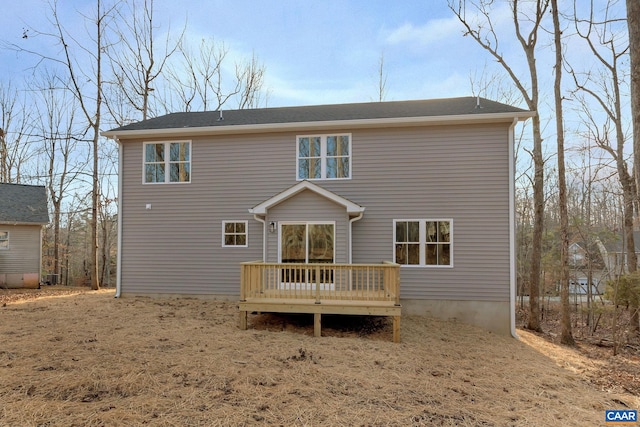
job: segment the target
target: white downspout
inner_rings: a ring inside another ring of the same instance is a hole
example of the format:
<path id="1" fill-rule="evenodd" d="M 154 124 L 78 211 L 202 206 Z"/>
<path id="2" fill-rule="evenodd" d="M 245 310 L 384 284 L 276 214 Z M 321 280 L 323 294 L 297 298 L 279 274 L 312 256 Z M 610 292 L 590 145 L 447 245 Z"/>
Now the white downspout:
<path id="1" fill-rule="evenodd" d="M 267 236 L 266 223 L 266 219 L 260 219 L 257 214 L 254 214 L 254 219 L 257 221 L 261 222 L 263 226 L 263 262 L 266 262 L 266 242 Z"/>
<path id="2" fill-rule="evenodd" d="M 519 339 L 516 331 L 515 324 L 516 285 L 517 281 L 516 270 L 516 223 L 515 200 L 515 144 L 514 129 L 519 120 L 516 116 L 509 128 L 509 219 L 509 232 L 510 274 L 510 296 L 509 300 L 510 306 L 510 326 L 511 334 L 514 338 Z"/>
<path id="3" fill-rule="evenodd" d="M 359 215 L 349 220 L 349 246 L 348 263 L 352 265 L 352 225 L 355 221 L 359 220 L 363 217 L 364 211 L 363 211 L 359 213 Z"/>
<path id="4" fill-rule="evenodd" d="M 118 215 L 117 238 L 117 259 L 116 282 L 116 289 L 115 298 L 119 298 L 121 295 L 121 280 L 122 270 L 121 266 L 122 258 L 122 217 L 122 205 L 123 201 L 122 196 L 123 180 L 123 176 L 122 172 L 123 168 L 123 146 L 117 136 L 114 139 L 118 145 Z"/>

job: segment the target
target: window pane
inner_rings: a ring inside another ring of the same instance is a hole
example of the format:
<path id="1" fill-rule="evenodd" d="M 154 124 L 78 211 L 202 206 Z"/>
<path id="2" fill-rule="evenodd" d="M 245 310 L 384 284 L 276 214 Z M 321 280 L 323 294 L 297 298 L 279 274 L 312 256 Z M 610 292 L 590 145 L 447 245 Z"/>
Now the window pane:
<path id="1" fill-rule="evenodd" d="M 438 263 L 437 245 L 427 244 L 426 246 L 425 263 L 428 265 L 437 265 Z"/>
<path id="2" fill-rule="evenodd" d="M 303 138 L 299 138 L 299 157 L 309 157 L 309 140 L 308 136 Z"/>
<path id="3" fill-rule="evenodd" d="M 417 244 L 409 244 L 407 245 L 408 255 L 408 260 L 407 264 L 413 265 L 417 265 L 420 263 L 419 254 L 420 246 Z"/>
<path id="4" fill-rule="evenodd" d="M 235 245 L 235 235 L 225 235 L 224 240 L 225 238 L 225 245 L 227 246 L 231 246 Z"/>
<path id="5" fill-rule="evenodd" d="M 310 157 L 320 157 L 321 155 L 321 138 L 319 137 L 312 137 L 310 143 L 311 141 L 310 148 L 310 154 L 309 152 Z"/>
<path id="6" fill-rule="evenodd" d="M 246 235 L 242 234 L 236 236 L 236 245 L 240 245 L 242 246 L 246 245 Z"/>
<path id="7" fill-rule="evenodd" d="M 321 176 L 321 168 L 320 159 L 313 159 L 309 161 L 309 177 L 315 179 L 319 179 Z"/>
<path id="8" fill-rule="evenodd" d="M 327 139 L 327 156 L 337 156 L 338 148 L 337 150 L 338 145 L 337 140 L 338 137 L 334 136 L 328 136 Z"/>
<path id="9" fill-rule="evenodd" d="M 397 223 L 396 221 L 396 242 L 406 242 L 407 240 L 407 234 L 406 230 L 407 226 L 407 222 L 402 221 L 398 221 Z"/>
<path id="10" fill-rule="evenodd" d="M 432 221 L 427 221 L 426 224 L 426 241 L 429 242 L 437 242 L 437 223 Z"/>
<path id="11" fill-rule="evenodd" d="M 189 143 L 170 143 L 170 161 L 189 161 L 190 159 L 189 147 Z"/>
<path id="12" fill-rule="evenodd" d="M 145 162 L 164 162 L 164 144 L 145 144 Z"/>
<path id="13" fill-rule="evenodd" d="M 345 178 L 349 177 L 349 158 L 345 157 L 343 157 L 338 159 L 338 166 L 337 177 L 340 178 Z"/>
<path id="14" fill-rule="evenodd" d="M 147 164 L 145 167 L 145 182 L 150 183 L 165 182 L 164 164 Z"/>
<path id="15" fill-rule="evenodd" d="M 225 223 L 224 231 L 226 235 L 227 234 L 234 233 L 235 231 L 234 223 L 228 222 L 229 223 Z"/>
<path id="16" fill-rule="evenodd" d="M 243 222 L 237 222 L 239 223 L 235 223 L 236 232 L 244 234 L 245 232 L 245 223 Z"/>
<path id="17" fill-rule="evenodd" d="M 452 245 L 446 244 L 440 244 L 439 246 L 438 244 L 439 261 L 439 265 L 449 265 L 451 264 L 450 259 L 450 246 Z"/>
<path id="18" fill-rule="evenodd" d="M 170 166 L 170 182 L 190 182 L 190 163 L 171 163 Z"/>
<path id="19" fill-rule="evenodd" d="M 309 160 L 305 159 L 299 159 L 298 162 L 298 178 L 301 179 L 308 179 L 309 177 Z"/>
<path id="20" fill-rule="evenodd" d="M 450 225 L 448 221 L 442 221 L 438 223 L 439 232 L 438 233 L 439 242 L 449 242 L 450 240 Z"/>
<path id="21" fill-rule="evenodd" d="M 7 231 L 0 231 L 0 249 L 8 249 L 9 245 L 9 232 Z"/>
<path id="22" fill-rule="evenodd" d="M 338 137 L 338 155 L 347 156 L 349 155 L 349 138 L 347 135 L 343 135 Z"/>
<path id="23" fill-rule="evenodd" d="M 406 264 L 407 262 L 407 254 L 406 245 L 404 244 L 396 244 L 395 247 L 395 263 L 400 264 Z"/>
<path id="24" fill-rule="evenodd" d="M 334 178 L 338 177 L 337 166 L 337 159 L 335 158 L 329 158 L 327 159 L 326 174 L 326 178 Z"/>
<path id="25" fill-rule="evenodd" d="M 407 223 L 408 235 L 408 242 L 419 242 L 419 222 L 415 221 L 412 221 Z"/>

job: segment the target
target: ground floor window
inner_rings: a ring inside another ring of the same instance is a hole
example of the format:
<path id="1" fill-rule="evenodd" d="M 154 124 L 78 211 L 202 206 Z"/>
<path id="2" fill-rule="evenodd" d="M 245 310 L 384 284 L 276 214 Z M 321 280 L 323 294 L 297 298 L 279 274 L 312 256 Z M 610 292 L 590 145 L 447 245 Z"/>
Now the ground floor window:
<path id="1" fill-rule="evenodd" d="M 223 237 L 222 238 L 222 247 L 247 247 L 248 245 L 247 231 L 248 223 L 247 221 L 223 221 L 222 228 Z"/>
<path id="2" fill-rule="evenodd" d="M 452 266 L 452 219 L 419 219 L 417 220 L 394 220 L 394 259 L 396 263 L 403 265 L 434 266 Z"/>
<path id="3" fill-rule="evenodd" d="M 7 231 L 0 231 L 0 250 L 7 249 L 9 249 L 9 232 Z"/>

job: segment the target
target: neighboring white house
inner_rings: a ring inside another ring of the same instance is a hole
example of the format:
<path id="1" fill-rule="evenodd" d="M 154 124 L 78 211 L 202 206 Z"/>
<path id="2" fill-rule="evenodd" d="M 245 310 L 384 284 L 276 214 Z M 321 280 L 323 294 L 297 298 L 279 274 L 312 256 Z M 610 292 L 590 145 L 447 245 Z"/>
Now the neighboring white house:
<path id="1" fill-rule="evenodd" d="M 515 266 L 514 127 L 536 113 L 477 97 L 446 99 L 176 113 L 124 126 L 102 134 L 119 142 L 119 237 L 117 295 L 194 295 L 233 299 L 240 297 L 240 264 L 254 260 L 285 272 L 287 263 L 308 264 L 309 269 L 270 275 L 284 287 L 305 289 L 305 281 L 321 280 L 326 292 L 338 287 L 342 265 L 375 265 L 384 261 L 399 264 L 401 312 L 453 318 L 505 334 L 514 333 Z M 368 280 L 388 280 L 386 273 L 372 272 Z M 358 274 L 366 276 L 365 267 L 358 267 Z M 263 269 L 260 281 L 269 275 Z"/>

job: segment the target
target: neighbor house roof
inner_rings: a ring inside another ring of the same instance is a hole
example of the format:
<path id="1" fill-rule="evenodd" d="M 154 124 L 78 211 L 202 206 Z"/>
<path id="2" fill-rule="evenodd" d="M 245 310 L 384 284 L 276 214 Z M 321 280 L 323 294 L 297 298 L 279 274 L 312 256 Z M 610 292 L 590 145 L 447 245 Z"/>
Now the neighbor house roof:
<path id="1" fill-rule="evenodd" d="M 0 223 L 8 224 L 45 224 L 49 222 L 47 203 L 47 196 L 45 187 L 41 186 L 37 186 L 5 183 L 0 183 Z"/>
<path id="2" fill-rule="evenodd" d="M 270 130 L 275 131 L 285 129 L 347 127 L 403 126 L 413 124 L 485 121 L 512 121 L 516 119 L 523 120 L 534 115 L 533 112 L 483 98 L 470 97 L 444 99 L 342 104 L 216 111 L 174 113 L 123 126 L 103 133 L 106 137 L 129 137 L 155 135 L 163 136 L 186 134 L 262 132 Z"/>
<path id="3" fill-rule="evenodd" d="M 609 253 L 621 253 L 626 251 L 626 242 L 623 235 L 617 235 L 615 240 L 612 241 L 610 240 L 602 242 L 604 246 Z M 635 252 L 640 252 L 640 231 L 634 231 L 633 234 L 634 238 Z"/>

